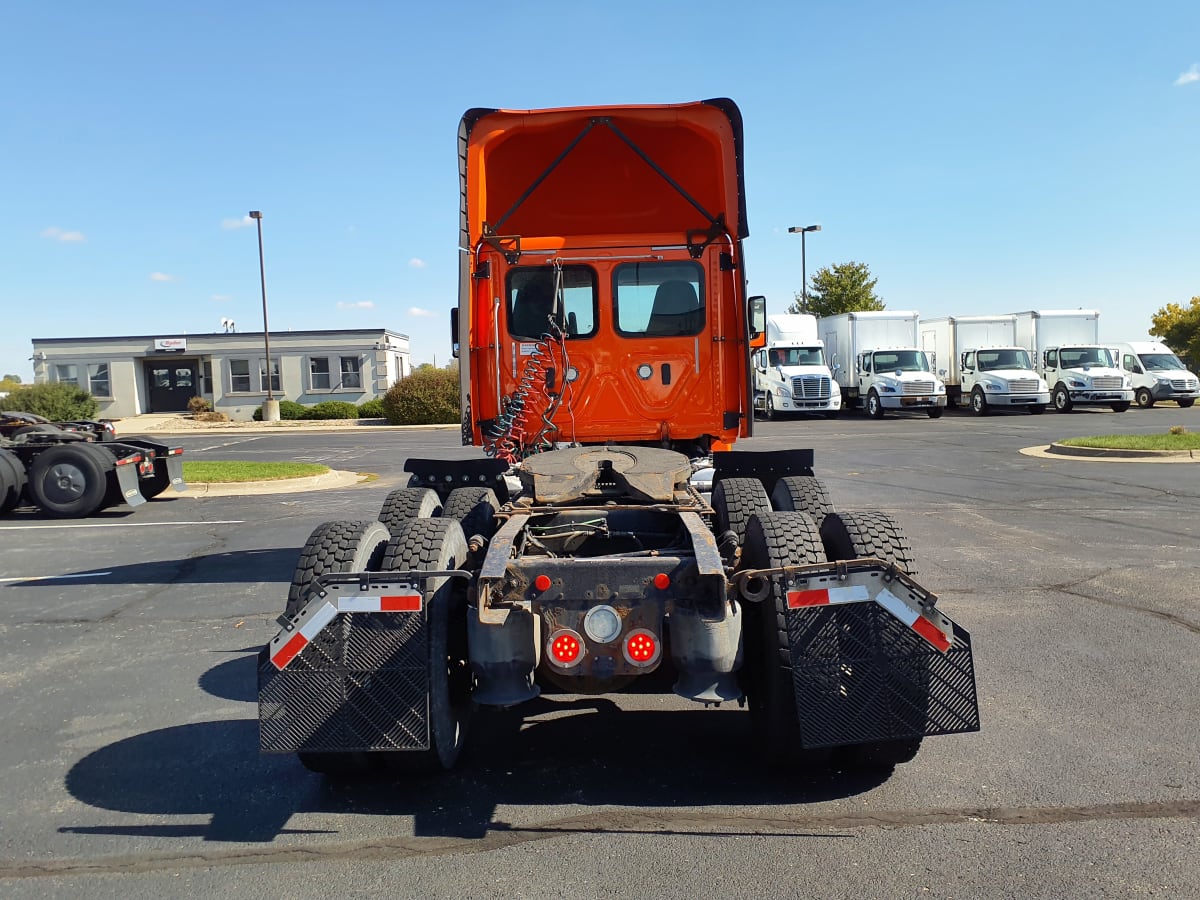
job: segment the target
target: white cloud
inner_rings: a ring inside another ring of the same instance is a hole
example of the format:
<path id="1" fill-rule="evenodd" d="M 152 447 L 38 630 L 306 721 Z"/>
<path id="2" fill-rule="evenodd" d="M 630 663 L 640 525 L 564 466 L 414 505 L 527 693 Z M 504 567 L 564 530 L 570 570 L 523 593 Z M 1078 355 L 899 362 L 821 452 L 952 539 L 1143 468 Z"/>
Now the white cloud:
<path id="1" fill-rule="evenodd" d="M 82 242 L 86 241 L 86 237 L 82 232 L 76 231 L 68 231 L 55 227 L 48 227 L 41 232 L 41 236 L 50 239 L 62 242 Z"/>
<path id="2" fill-rule="evenodd" d="M 408 265 L 413 268 L 421 269 L 426 267 L 426 262 L 419 258 L 413 258 L 409 261 Z"/>
<path id="3" fill-rule="evenodd" d="M 350 309 L 374 309 L 376 304 L 372 301 L 360 301 L 356 302 L 337 302 L 337 308 L 349 310 Z"/>
<path id="4" fill-rule="evenodd" d="M 231 295 L 217 294 L 213 294 L 210 298 L 212 302 L 222 303 L 226 303 L 232 300 Z"/>
<path id="5" fill-rule="evenodd" d="M 1200 82 L 1200 62 L 1192 65 L 1189 69 L 1180 75 L 1174 83 L 1176 86 L 1180 86 L 1192 83 Z"/>
<path id="6" fill-rule="evenodd" d="M 176 276 L 161 272 L 154 272 L 149 275 L 150 280 L 158 282 L 170 282 L 178 280 Z"/>
<path id="7" fill-rule="evenodd" d="M 229 230 L 233 230 L 252 226 L 255 220 L 248 215 L 239 218 L 227 218 L 222 221 L 221 225 L 222 229 Z"/>
<path id="8" fill-rule="evenodd" d="M 412 307 L 408 309 L 408 314 L 415 317 L 434 318 L 439 315 L 436 311 L 418 307 Z"/>

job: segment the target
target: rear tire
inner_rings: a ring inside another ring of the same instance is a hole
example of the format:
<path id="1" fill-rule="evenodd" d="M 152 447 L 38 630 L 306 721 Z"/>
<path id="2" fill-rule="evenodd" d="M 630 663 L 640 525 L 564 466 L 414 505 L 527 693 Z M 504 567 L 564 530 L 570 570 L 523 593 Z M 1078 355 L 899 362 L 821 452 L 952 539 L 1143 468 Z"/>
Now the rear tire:
<path id="1" fill-rule="evenodd" d="M 720 479 L 714 486 L 711 497 L 711 503 L 715 513 L 715 525 L 718 538 L 729 530 L 736 535 L 739 546 L 744 542 L 747 526 L 752 516 L 771 512 L 771 502 L 762 483 L 758 479 L 742 477 Z"/>
<path id="2" fill-rule="evenodd" d="M 770 495 L 770 504 L 775 511 L 798 511 L 807 513 L 819 527 L 827 515 L 835 510 L 822 484 L 815 476 L 786 476 L 778 480 Z"/>
<path id="3" fill-rule="evenodd" d="M 379 512 L 378 520 L 386 526 L 391 534 L 395 534 L 403 523 L 411 519 L 438 517 L 442 511 L 442 504 L 436 492 L 428 487 L 405 487 L 394 490 L 388 494 Z"/>
<path id="4" fill-rule="evenodd" d="M 501 506 L 492 488 L 478 487 L 459 487 L 451 491 L 441 511 L 441 517 L 458 520 L 467 539 L 475 535 L 481 535 L 485 538 L 490 538 L 495 533 L 496 527 L 495 515 Z"/>
<path id="5" fill-rule="evenodd" d="M 824 748 L 804 751 L 796 706 L 786 613 L 787 605 L 785 582 L 779 575 L 770 578 L 770 593 L 761 603 L 745 605 L 746 666 L 745 674 L 753 738 L 757 750 L 768 764 L 779 766 L 794 763 L 819 763 L 829 759 L 830 751 Z M 804 512 L 782 511 L 755 515 L 748 523 L 740 568 L 768 568 L 824 562 L 819 532 L 811 517 Z"/>
<path id="6" fill-rule="evenodd" d="M 20 458 L 8 450 L 0 449 L 0 514 L 7 514 L 19 504 L 25 489 L 27 479 L 24 466 Z"/>
<path id="7" fill-rule="evenodd" d="M 302 549 L 289 589 L 285 610 L 286 615 L 293 616 L 300 612 L 308 601 L 313 581 L 323 575 L 370 571 L 378 571 L 390 535 L 385 525 L 375 521 L 333 521 L 317 526 Z"/>
<path id="8" fill-rule="evenodd" d="M 473 709 L 471 694 L 472 685 L 467 640 L 467 588 L 465 580 L 448 577 L 425 580 L 423 598 L 428 639 L 430 734 L 430 749 L 420 751 L 390 751 L 382 756 L 390 770 L 406 773 L 446 771 L 454 767 L 462 750 Z M 404 524 L 387 545 L 382 565 L 384 571 L 443 571 L 462 568 L 468 555 L 466 538 L 458 522 L 450 517 L 413 519 Z"/>
<path id="9" fill-rule="evenodd" d="M 874 557 L 893 564 L 910 575 L 917 574 L 910 544 L 900 527 L 889 515 L 881 512 L 836 513 L 827 518 L 821 530 L 821 537 L 829 560 L 835 561 Z M 842 753 L 849 763 L 864 769 L 889 769 L 912 760 L 921 747 L 922 737 L 887 741 L 876 741 L 843 748 Z M 927 685 L 917 685 L 926 692 L 924 696 L 912 698 L 915 706 L 928 705 Z"/>
<path id="10" fill-rule="evenodd" d="M 39 454 L 30 466 L 27 489 L 32 501 L 49 515 L 61 518 L 81 518 L 90 515 L 102 506 L 107 488 L 107 477 L 114 464 L 112 457 L 98 448 L 87 443 L 82 442 L 50 447 Z"/>

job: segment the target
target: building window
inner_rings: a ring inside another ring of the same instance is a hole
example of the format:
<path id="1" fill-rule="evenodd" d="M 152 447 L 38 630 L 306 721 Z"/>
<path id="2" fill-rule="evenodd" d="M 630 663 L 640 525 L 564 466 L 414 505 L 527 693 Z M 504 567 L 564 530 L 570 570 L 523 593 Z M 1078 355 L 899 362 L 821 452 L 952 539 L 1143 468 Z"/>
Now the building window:
<path id="1" fill-rule="evenodd" d="M 111 397 L 111 383 L 108 363 L 97 363 L 87 365 L 89 390 L 95 397 Z"/>
<path id="2" fill-rule="evenodd" d="M 249 359 L 229 359 L 230 377 L 230 393 L 247 393 L 251 392 L 250 363 Z"/>
<path id="3" fill-rule="evenodd" d="M 310 382 L 310 388 L 315 391 L 327 391 L 331 389 L 329 358 L 324 357 L 314 357 L 309 360 Z"/>
<path id="4" fill-rule="evenodd" d="M 199 387 L 201 394 L 209 394 L 213 393 L 213 377 L 212 364 L 211 360 L 204 360 L 201 365 L 201 369 Z"/>
<path id="5" fill-rule="evenodd" d="M 55 382 L 75 384 L 78 385 L 78 366 L 75 364 L 54 364 Z"/>
<path id="6" fill-rule="evenodd" d="M 280 381 L 280 362 L 278 356 L 271 358 L 271 385 L 270 390 L 277 393 L 281 392 Z M 259 390 L 264 392 L 267 390 L 266 383 L 266 367 L 265 360 L 260 358 L 258 362 L 259 364 Z"/>
<path id="7" fill-rule="evenodd" d="M 341 380 L 341 387 L 345 389 L 361 389 L 362 385 L 361 370 L 361 359 L 356 356 L 342 356 L 340 360 Z"/>

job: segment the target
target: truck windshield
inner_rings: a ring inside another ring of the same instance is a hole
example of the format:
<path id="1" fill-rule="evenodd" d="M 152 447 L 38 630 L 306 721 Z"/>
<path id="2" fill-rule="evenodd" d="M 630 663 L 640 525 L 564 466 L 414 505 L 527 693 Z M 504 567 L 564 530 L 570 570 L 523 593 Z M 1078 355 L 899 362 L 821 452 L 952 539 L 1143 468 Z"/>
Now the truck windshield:
<path id="1" fill-rule="evenodd" d="M 1061 364 L 1064 368 L 1080 367 L 1085 365 L 1092 366 L 1112 367 L 1112 361 L 1109 352 L 1106 348 L 1092 347 L 1082 348 L 1064 348 L 1059 352 Z"/>
<path id="2" fill-rule="evenodd" d="M 1020 349 L 1001 349 L 999 350 L 982 350 L 977 353 L 978 369 L 982 371 L 1004 369 L 1032 369 L 1027 351 Z"/>
<path id="3" fill-rule="evenodd" d="M 819 348 L 771 348 L 769 352 L 769 366 L 824 366 L 823 351 Z"/>
<path id="4" fill-rule="evenodd" d="M 1184 365 L 1178 357 L 1170 353 L 1149 353 L 1147 354 L 1139 354 L 1139 358 L 1143 365 L 1148 370 L 1155 370 L 1159 371 L 1168 370 L 1180 370 L 1184 369 Z"/>
<path id="5" fill-rule="evenodd" d="M 874 363 L 875 371 L 880 372 L 900 371 L 929 372 L 928 361 L 924 352 L 919 350 L 894 350 L 890 351 L 882 351 L 874 353 Z"/>

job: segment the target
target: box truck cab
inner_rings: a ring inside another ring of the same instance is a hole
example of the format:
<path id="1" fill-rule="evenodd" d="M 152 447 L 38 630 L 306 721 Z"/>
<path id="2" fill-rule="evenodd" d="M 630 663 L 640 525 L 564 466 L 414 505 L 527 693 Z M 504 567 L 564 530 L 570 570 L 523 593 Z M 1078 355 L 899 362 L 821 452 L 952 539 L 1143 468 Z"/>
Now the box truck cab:
<path id="1" fill-rule="evenodd" d="M 1031 414 L 1043 413 L 1050 400 L 1049 387 L 1034 369 L 1029 353 L 1016 344 L 1016 315 L 956 316 L 922 320 L 920 326 L 922 347 L 932 358 L 932 365 L 945 382 L 948 405 L 953 406 L 965 398 L 976 415 L 986 415 L 995 408 L 1026 408 Z"/>
<path id="2" fill-rule="evenodd" d="M 822 341 L 817 337 L 817 322 L 815 316 L 802 314 L 769 315 L 766 324 L 766 346 L 753 353 L 755 392 L 755 409 L 769 420 L 782 413 L 807 412 L 822 413 L 829 417 L 835 417 L 841 410 L 841 391 L 827 363 Z"/>
<path id="3" fill-rule="evenodd" d="M 824 343 L 833 371 L 848 405 L 863 406 L 872 418 L 881 418 L 887 410 L 925 410 L 932 419 L 943 415 L 947 401 L 944 383 L 936 376 L 927 353 L 918 348 L 918 313 L 914 311 L 864 311 L 819 318 L 817 322 L 818 333 Z"/>
<path id="4" fill-rule="evenodd" d="M 1134 402 L 1141 408 L 1150 408 L 1159 400 L 1174 400 L 1181 408 L 1191 407 L 1200 393 L 1200 381 L 1168 347 L 1159 341 L 1122 343 L 1113 347 L 1114 361 L 1130 377 L 1134 393 Z"/>
<path id="5" fill-rule="evenodd" d="M 1099 343 L 1098 310 L 1034 310 L 1015 313 L 1017 344 L 1028 350 L 1038 368 L 1039 373 L 1049 385 L 1052 405 L 1060 412 L 1069 412 L 1077 405 L 1104 405 L 1123 413 L 1133 402 L 1134 394 L 1129 376 L 1115 366 L 1110 351 Z"/>

